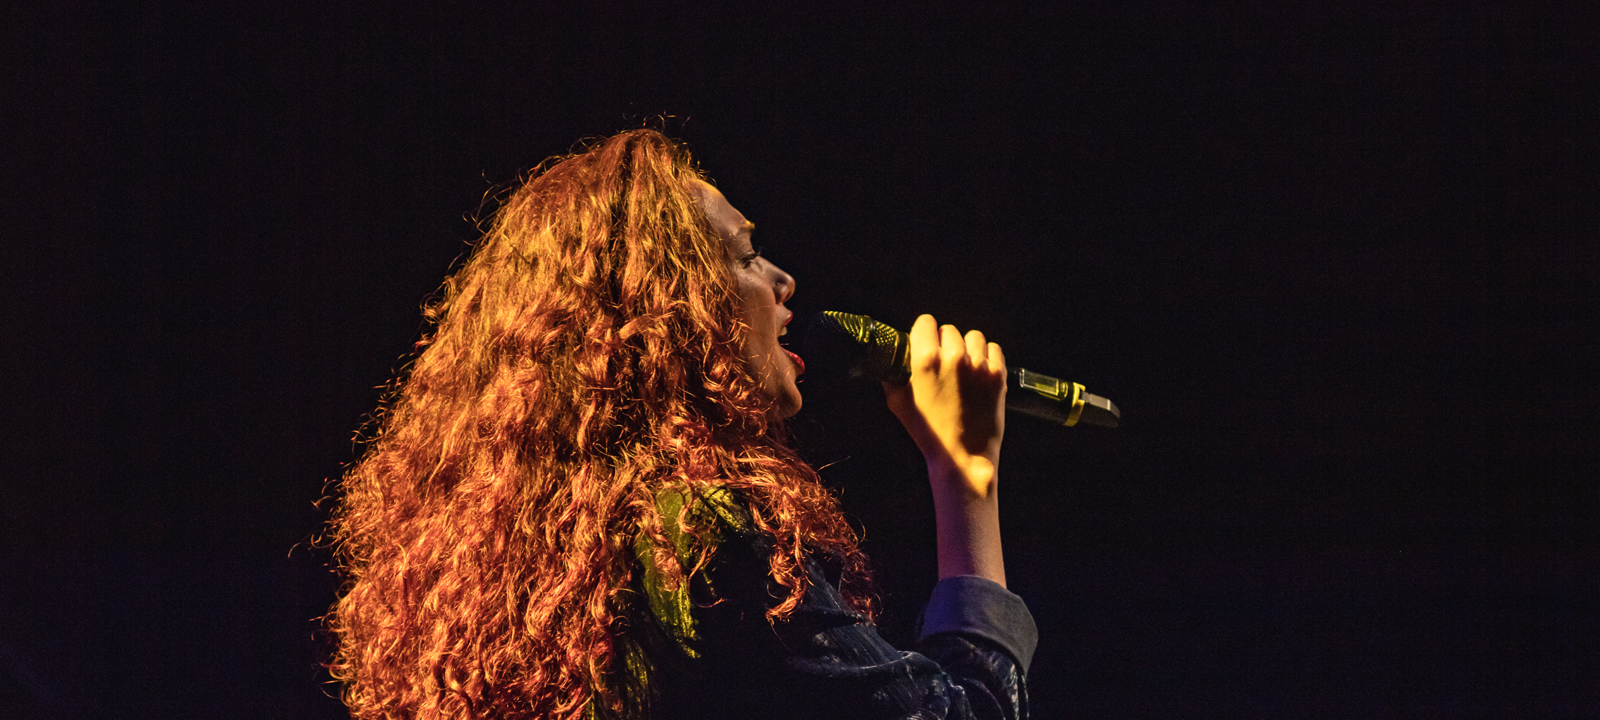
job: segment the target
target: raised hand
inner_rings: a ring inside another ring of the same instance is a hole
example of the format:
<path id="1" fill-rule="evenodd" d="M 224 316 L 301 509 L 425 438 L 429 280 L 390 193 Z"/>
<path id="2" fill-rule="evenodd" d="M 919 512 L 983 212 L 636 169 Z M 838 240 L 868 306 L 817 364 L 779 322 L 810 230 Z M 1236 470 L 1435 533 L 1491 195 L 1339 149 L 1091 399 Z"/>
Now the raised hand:
<path id="1" fill-rule="evenodd" d="M 1006 389 L 1006 366 L 1001 348 L 974 329 L 963 336 L 951 325 L 938 326 L 932 315 L 921 315 L 909 334 L 910 381 L 903 384 L 884 383 L 888 406 L 902 422 L 924 455 L 934 496 L 938 524 L 940 577 L 975 573 L 1004 584 L 1004 568 L 1000 548 L 997 501 L 999 454 L 1004 431 L 1004 400 Z"/>

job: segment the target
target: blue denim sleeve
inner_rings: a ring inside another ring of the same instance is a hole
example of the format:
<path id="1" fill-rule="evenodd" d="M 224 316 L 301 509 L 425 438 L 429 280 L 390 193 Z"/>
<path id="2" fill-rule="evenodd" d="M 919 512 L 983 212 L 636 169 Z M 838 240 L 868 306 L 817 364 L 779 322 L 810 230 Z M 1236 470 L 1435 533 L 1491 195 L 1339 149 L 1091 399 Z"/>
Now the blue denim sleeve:
<path id="1" fill-rule="evenodd" d="M 970 703 L 988 706 L 974 716 L 1015 718 L 1026 716 L 1027 704 L 1025 677 L 1037 644 L 1037 629 L 1032 617 L 1022 599 L 997 583 L 977 576 L 959 576 L 941 580 L 935 588 L 921 619 L 919 651 L 937 659 L 945 671 L 965 687 L 980 684 L 984 687 L 984 693 L 969 693 Z M 1005 656 L 996 655 L 995 649 L 1001 650 Z"/>
<path id="2" fill-rule="evenodd" d="M 1037 638 L 1033 622 L 1021 600 L 996 584 L 975 577 L 951 578 L 940 583 L 933 593 L 916 652 L 899 651 L 884 640 L 867 618 L 849 607 L 818 561 L 807 559 L 809 587 L 800 606 L 782 622 L 769 623 L 764 613 L 788 593 L 767 578 L 770 543 L 748 535 L 724 541 L 711 565 L 691 581 L 691 619 L 669 643 L 654 643 L 652 682 L 656 695 L 652 715 L 663 717 L 992 718 L 1014 720 L 1028 717 L 1025 669 Z"/>

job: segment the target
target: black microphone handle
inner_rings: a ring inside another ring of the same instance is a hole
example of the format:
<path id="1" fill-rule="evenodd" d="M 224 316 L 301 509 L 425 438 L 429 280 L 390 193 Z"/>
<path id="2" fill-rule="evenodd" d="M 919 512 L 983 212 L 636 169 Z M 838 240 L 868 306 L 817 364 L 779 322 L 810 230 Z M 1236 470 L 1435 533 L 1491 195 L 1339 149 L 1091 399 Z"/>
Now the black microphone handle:
<path id="1" fill-rule="evenodd" d="M 812 318 L 806 340 L 806 354 L 821 362 L 845 367 L 848 375 L 854 378 L 904 382 L 909 379 L 909 340 L 905 333 L 865 316 L 825 310 Z M 1008 373 L 1007 408 L 1054 423 L 1070 427 L 1081 423 L 1115 429 L 1120 423 L 1120 410 L 1109 399 L 1087 392 L 1082 384 L 1069 382 L 1018 367 L 1011 367 Z"/>
<path id="2" fill-rule="evenodd" d="M 1120 423 L 1120 410 L 1109 399 L 1087 392 L 1082 384 L 1064 381 L 1015 366 L 1008 371 L 1007 409 L 1021 412 L 1048 421 L 1071 427 L 1081 423 L 1115 429 Z"/>

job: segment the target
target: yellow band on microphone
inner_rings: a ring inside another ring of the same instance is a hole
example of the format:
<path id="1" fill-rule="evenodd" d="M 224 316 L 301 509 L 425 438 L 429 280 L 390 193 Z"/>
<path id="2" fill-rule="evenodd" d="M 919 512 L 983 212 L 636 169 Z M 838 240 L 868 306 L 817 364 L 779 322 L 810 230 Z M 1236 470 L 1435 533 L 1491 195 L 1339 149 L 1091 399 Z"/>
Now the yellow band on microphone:
<path id="1" fill-rule="evenodd" d="M 1071 409 L 1065 422 L 1064 425 L 1068 427 L 1074 426 L 1078 421 L 1082 413 L 1084 405 L 1083 394 L 1085 386 L 1079 383 L 1073 382 L 1071 396 Z"/>

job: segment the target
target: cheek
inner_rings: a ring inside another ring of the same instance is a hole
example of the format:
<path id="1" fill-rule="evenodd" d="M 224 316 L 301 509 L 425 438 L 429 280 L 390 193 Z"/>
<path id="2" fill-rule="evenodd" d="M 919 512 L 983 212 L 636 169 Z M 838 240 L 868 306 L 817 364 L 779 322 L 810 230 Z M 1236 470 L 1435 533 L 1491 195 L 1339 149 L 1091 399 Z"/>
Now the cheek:
<path id="1" fill-rule="evenodd" d="M 758 284 L 747 280 L 741 282 L 740 293 L 744 311 L 748 317 L 755 318 L 772 311 L 772 304 L 769 299 L 769 294 L 763 292 L 763 288 Z"/>

